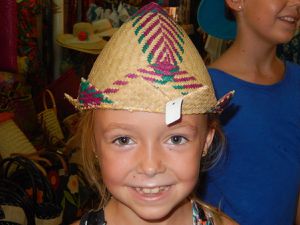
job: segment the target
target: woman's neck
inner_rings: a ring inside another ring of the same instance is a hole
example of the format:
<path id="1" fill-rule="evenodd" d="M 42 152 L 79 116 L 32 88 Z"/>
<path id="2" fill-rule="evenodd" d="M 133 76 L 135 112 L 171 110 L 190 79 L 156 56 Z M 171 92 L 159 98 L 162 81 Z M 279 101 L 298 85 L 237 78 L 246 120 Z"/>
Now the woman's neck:
<path id="1" fill-rule="evenodd" d="M 218 59 L 210 65 L 210 67 L 216 68 L 232 75 L 238 78 L 249 82 L 268 85 L 276 83 L 282 79 L 284 75 L 284 64 L 276 55 L 276 47 L 256 46 L 249 44 L 237 42 L 234 42 L 230 48 Z"/>

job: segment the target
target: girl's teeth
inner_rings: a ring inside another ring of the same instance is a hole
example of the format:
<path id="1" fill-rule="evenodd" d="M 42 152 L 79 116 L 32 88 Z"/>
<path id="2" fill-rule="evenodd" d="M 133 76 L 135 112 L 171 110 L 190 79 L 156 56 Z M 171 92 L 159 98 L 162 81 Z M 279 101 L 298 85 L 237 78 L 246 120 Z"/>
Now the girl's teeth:
<path id="1" fill-rule="evenodd" d="M 295 19 L 291 17 L 282 17 L 282 21 L 283 20 L 290 22 L 295 22 Z"/>
<path id="2" fill-rule="evenodd" d="M 146 194 L 156 194 L 163 191 L 167 190 L 167 187 L 161 187 L 149 188 L 145 188 L 137 187 L 139 188 L 135 188 L 139 193 Z"/>

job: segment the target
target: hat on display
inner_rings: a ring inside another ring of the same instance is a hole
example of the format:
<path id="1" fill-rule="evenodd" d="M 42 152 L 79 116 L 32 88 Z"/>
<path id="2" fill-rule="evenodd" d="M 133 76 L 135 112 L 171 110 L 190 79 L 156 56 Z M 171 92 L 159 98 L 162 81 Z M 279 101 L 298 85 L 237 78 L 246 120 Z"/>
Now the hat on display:
<path id="1" fill-rule="evenodd" d="M 74 24 L 73 29 L 73 33 L 71 34 L 62 34 L 57 36 L 56 40 L 57 44 L 58 44 L 63 47 L 72 49 L 83 52 L 94 54 L 99 54 L 100 52 L 104 47 L 107 42 L 100 36 L 96 34 L 94 28 L 92 24 L 87 22 L 82 22 Z"/>
<path id="2" fill-rule="evenodd" d="M 92 22 L 92 25 L 94 29 L 95 34 L 99 37 L 103 38 L 104 37 L 112 37 L 112 36 L 118 29 L 119 28 L 114 28 L 109 20 L 110 19 L 105 18 L 104 19 L 100 19 Z"/>
<path id="3" fill-rule="evenodd" d="M 105 46 L 96 60 L 87 80 L 82 79 L 79 91 L 79 96 L 75 99 L 65 93 L 66 97 L 78 110 L 99 109 L 109 109 L 164 113 L 166 114 L 166 123 L 169 124 L 179 119 L 182 114 L 217 113 L 221 111 L 234 93 L 230 92 L 217 102 L 211 80 L 204 63 L 197 50 L 181 26 L 175 23 L 157 3 L 151 3 L 141 8 L 129 21 L 122 25 Z"/>
<path id="4" fill-rule="evenodd" d="M 222 39 L 227 40 L 231 40 L 235 39 L 236 33 L 236 22 L 227 18 L 226 19 L 225 13 L 226 9 L 225 4 L 225 0 L 201 0 L 198 8 L 197 15 L 197 20 L 199 25 L 202 30 L 212 36 Z"/>

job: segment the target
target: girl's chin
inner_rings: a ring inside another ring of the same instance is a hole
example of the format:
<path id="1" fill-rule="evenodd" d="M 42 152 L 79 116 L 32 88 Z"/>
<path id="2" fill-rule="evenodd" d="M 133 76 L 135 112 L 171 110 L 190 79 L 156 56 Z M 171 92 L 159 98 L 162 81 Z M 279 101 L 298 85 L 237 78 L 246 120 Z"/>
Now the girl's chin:
<path id="1" fill-rule="evenodd" d="M 181 214 L 183 213 L 173 213 L 178 209 L 177 205 L 175 205 L 167 204 L 167 205 L 148 207 L 142 208 L 144 207 L 137 207 L 136 209 L 132 208 L 132 209 L 137 216 L 142 220 L 146 222 L 150 222 L 153 223 L 161 221 L 166 221 L 170 219 L 172 216 L 172 220 L 176 221 L 180 221 L 182 218 L 186 218 Z"/>

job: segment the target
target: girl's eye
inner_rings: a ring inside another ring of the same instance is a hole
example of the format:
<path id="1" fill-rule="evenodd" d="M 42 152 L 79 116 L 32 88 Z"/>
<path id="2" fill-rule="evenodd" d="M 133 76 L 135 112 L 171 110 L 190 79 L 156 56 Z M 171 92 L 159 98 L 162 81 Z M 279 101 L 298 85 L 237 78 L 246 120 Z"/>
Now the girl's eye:
<path id="1" fill-rule="evenodd" d="M 125 137 L 119 137 L 117 138 L 112 142 L 118 145 L 130 145 L 134 143 L 132 139 L 128 137 L 124 136 Z"/>
<path id="2" fill-rule="evenodd" d="M 176 135 L 178 136 L 173 136 L 169 139 L 167 143 L 169 144 L 178 145 L 184 144 L 187 143 L 188 140 L 186 140 L 188 139 L 182 136 Z"/>

